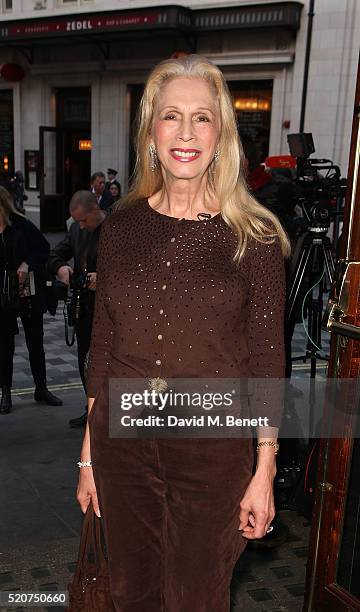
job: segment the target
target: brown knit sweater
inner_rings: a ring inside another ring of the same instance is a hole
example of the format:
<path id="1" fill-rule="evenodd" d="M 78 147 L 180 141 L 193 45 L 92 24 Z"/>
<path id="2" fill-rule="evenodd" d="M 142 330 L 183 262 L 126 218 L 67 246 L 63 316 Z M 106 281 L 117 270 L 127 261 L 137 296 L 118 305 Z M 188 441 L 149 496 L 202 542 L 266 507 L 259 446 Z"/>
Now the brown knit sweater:
<path id="1" fill-rule="evenodd" d="M 96 300 L 88 374 L 88 395 L 93 398 L 109 377 L 226 378 L 242 377 L 270 378 L 283 377 L 284 370 L 283 325 L 285 286 L 283 258 L 278 240 L 267 246 L 251 239 L 239 267 L 232 260 L 237 242 L 235 234 L 219 214 L 208 220 L 179 220 L 155 211 L 145 199 L 132 206 L 115 212 L 103 223 L 98 259 Z"/>

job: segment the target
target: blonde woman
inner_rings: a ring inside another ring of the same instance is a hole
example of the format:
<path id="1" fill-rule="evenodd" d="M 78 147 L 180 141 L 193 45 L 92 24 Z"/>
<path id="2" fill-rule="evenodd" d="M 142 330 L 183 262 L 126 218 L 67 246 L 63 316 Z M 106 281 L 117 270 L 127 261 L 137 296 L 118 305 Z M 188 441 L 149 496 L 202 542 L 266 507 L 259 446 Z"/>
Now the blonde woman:
<path id="1" fill-rule="evenodd" d="M 234 565 L 249 539 L 264 537 L 274 516 L 273 481 L 275 473 L 276 429 L 262 437 L 260 430 L 255 471 L 252 439 L 118 439 L 109 437 L 108 379 L 137 377 L 165 383 L 168 378 L 282 377 L 284 368 L 283 333 L 284 281 L 283 259 L 290 247 L 277 219 L 250 196 L 243 175 L 243 154 L 237 131 L 232 102 L 222 72 L 204 58 L 192 55 L 160 63 L 149 76 L 140 108 L 137 139 L 137 167 L 133 186 L 121 208 L 105 221 L 100 242 L 96 304 L 88 380 L 89 423 L 82 446 L 77 498 L 84 513 L 90 502 L 99 517 L 101 513 L 108 550 L 111 591 L 115 609 L 122 612 L 227 612 L 229 608 L 229 587 Z"/>

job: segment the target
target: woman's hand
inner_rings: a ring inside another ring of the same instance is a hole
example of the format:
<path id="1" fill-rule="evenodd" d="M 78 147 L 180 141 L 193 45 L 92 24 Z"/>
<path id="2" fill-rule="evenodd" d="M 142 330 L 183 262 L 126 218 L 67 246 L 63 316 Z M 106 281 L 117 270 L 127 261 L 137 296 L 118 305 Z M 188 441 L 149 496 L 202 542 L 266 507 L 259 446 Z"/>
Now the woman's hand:
<path id="1" fill-rule="evenodd" d="M 100 518 L 100 514 L 98 498 L 93 474 L 93 470 L 91 466 L 79 468 L 79 478 L 76 497 L 84 514 L 91 502 L 96 515 Z M 85 462 L 89 461 L 91 457 L 90 438 L 89 422 L 87 421 L 81 453 L 81 461 Z M 94 398 L 88 398 L 88 415 L 90 414 L 94 403 Z"/>
<path id="2" fill-rule="evenodd" d="M 257 470 L 250 482 L 243 498 L 240 503 L 240 523 L 239 530 L 242 530 L 243 537 L 250 539 L 258 539 L 264 537 L 275 515 L 275 511 L 273 489 L 273 483 L 275 472 L 274 470 Z"/>
<path id="3" fill-rule="evenodd" d="M 67 286 L 71 285 L 70 284 L 70 278 L 73 273 L 73 269 L 68 265 L 62 265 L 57 271 L 56 276 L 58 280 Z"/>
<path id="4" fill-rule="evenodd" d="M 79 480 L 77 490 L 77 500 L 81 507 L 83 513 L 85 513 L 88 507 L 89 503 L 92 503 L 93 509 L 96 515 L 100 518 L 100 513 L 98 499 L 94 480 L 92 467 L 85 467 L 80 469 Z"/>

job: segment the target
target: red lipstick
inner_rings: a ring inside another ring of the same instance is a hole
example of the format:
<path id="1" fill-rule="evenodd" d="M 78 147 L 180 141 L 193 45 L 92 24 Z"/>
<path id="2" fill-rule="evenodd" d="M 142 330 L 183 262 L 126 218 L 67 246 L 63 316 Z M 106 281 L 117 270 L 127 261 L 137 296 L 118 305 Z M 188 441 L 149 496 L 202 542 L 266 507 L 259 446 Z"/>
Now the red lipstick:
<path id="1" fill-rule="evenodd" d="M 197 149 L 174 148 L 173 147 L 170 151 L 171 156 L 177 161 L 181 162 L 182 163 L 188 163 L 198 159 L 201 153 L 201 151 Z"/>

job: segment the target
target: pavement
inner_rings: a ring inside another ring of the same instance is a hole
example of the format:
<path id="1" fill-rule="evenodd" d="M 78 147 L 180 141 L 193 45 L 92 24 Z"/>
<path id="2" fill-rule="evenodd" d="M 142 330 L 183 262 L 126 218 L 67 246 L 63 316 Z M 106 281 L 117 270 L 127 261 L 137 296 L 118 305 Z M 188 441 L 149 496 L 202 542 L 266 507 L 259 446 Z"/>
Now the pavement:
<path id="1" fill-rule="evenodd" d="M 16 351 L 14 372 L 13 413 L 0 416 L 0 464 L 1 482 L 0 495 L 1 513 L 0 536 L 0 590 L 56 591 L 65 589 L 72 577 L 76 561 L 82 515 L 75 498 L 77 475 L 76 461 L 79 455 L 83 430 L 73 430 L 68 427 L 68 420 L 83 413 L 85 398 L 77 368 L 76 348 L 65 345 L 63 319 L 60 307 L 56 317 L 45 315 L 45 345 L 49 389 L 63 399 L 63 407 L 50 407 L 38 404 L 33 399 L 33 384 L 22 329 L 16 339 Z M 300 612 L 302 607 L 309 532 L 309 522 L 292 510 L 282 510 L 279 515 L 289 529 L 289 537 L 286 543 L 273 550 L 258 551 L 247 549 L 235 568 L 232 589 L 232 612 L 247 612 L 271 610 L 275 612 Z M 293 346 L 295 354 L 303 354 L 306 341 L 302 327 L 297 325 Z M 293 384 L 308 378 L 309 364 L 296 363 Z M 325 377 L 325 363 L 319 363 L 319 378 Z M 63 609 L 54 607 L 33 608 L 36 611 Z"/>

